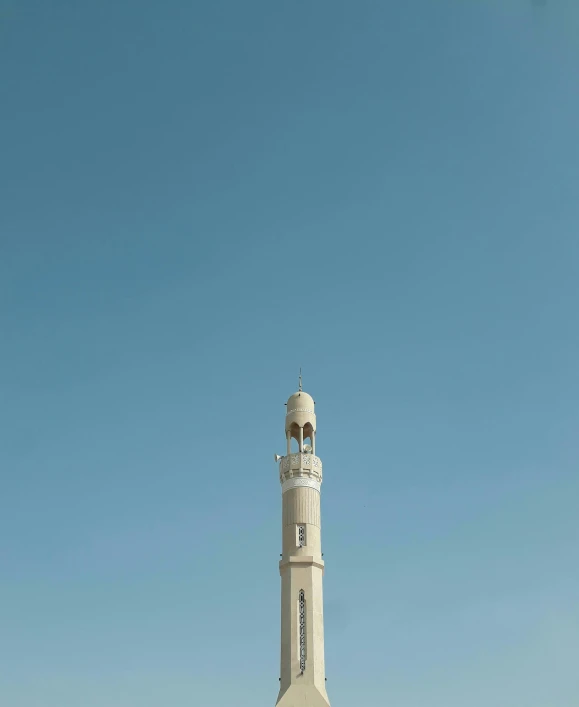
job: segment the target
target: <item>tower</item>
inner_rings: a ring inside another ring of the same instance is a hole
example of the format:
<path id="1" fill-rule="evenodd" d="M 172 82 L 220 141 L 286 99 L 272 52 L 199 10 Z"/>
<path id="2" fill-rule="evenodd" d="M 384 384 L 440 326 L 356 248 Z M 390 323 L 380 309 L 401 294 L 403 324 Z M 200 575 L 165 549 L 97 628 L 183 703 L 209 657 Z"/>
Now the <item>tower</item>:
<path id="1" fill-rule="evenodd" d="M 302 390 L 300 374 L 299 390 L 288 399 L 285 421 L 285 429 L 287 449 L 286 456 L 278 457 L 282 497 L 282 554 L 279 566 L 281 581 L 281 657 L 280 688 L 276 706 L 281 707 L 329 707 L 325 681 L 323 602 L 322 581 L 324 570 L 321 548 L 320 494 L 322 479 L 322 462 L 316 455 L 316 418 L 313 398 Z M 298 450 L 291 452 L 292 439 L 297 440 Z"/>

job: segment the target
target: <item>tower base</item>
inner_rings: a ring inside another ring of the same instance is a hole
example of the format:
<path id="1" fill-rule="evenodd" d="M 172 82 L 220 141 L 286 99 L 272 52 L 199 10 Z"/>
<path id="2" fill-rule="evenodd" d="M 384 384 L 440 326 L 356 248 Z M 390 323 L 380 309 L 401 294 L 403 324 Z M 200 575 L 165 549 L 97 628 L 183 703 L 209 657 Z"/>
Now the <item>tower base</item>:
<path id="1" fill-rule="evenodd" d="M 291 685 L 284 693 L 279 695 L 276 703 L 276 707 L 330 707 L 329 701 L 327 695 L 321 693 L 314 685 L 306 685 L 302 686 L 296 685 Z"/>

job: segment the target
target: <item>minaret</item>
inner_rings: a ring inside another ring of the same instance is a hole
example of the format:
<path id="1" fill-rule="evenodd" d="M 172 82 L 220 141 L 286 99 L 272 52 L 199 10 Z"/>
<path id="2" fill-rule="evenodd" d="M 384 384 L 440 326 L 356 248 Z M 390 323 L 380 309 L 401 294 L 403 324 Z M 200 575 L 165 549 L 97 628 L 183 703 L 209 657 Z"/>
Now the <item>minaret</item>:
<path id="1" fill-rule="evenodd" d="M 280 689 L 276 705 L 280 707 L 329 707 L 325 681 L 323 602 L 322 581 L 324 570 L 321 548 L 320 492 L 322 480 L 322 462 L 316 455 L 316 418 L 313 398 L 303 391 L 300 373 L 299 390 L 288 399 L 285 423 L 287 451 L 285 457 L 278 457 L 282 495 L 282 558 L 279 564 L 281 579 L 281 656 Z M 298 452 L 291 452 L 291 438 L 298 442 Z"/>

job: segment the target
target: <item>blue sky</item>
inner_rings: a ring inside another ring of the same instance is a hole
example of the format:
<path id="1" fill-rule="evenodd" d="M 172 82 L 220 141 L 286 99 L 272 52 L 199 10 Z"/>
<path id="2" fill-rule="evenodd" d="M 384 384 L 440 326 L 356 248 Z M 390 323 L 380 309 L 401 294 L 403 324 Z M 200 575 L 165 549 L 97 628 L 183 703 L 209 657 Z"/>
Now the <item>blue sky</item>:
<path id="1" fill-rule="evenodd" d="M 278 691 L 280 492 L 273 454 L 284 450 L 283 403 L 296 388 L 299 365 L 318 404 L 318 453 L 324 461 L 323 513 L 327 681 L 332 707 L 546 707 L 576 707 L 579 699 L 578 441 L 579 411 L 579 6 L 574 0 L 415 2 L 244 2 L 4 0 L 0 3 L 0 473 L 0 703 L 14 707 L 273 706 Z"/>

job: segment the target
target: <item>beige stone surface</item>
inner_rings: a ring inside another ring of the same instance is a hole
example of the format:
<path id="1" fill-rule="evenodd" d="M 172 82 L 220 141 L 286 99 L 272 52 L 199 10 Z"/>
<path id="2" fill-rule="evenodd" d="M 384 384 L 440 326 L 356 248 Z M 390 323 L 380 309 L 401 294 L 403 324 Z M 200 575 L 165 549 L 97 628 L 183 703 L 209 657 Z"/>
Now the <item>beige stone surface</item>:
<path id="1" fill-rule="evenodd" d="M 280 689 L 276 705 L 280 707 L 329 707 L 325 681 L 323 600 L 323 583 L 324 565 L 321 552 L 321 515 L 320 510 L 322 471 L 321 460 L 315 454 L 316 420 L 313 397 L 300 390 L 288 399 L 285 426 L 288 453 L 279 462 L 282 491 L 282 557 L 279 564 L 281 583 L 281 622 Z M 300 632 L 300 594 L 303 590 L 305 601 L 304 630 Z M 298 440 L 299 452 L 290 452 L 290 438 Z M 301 665 L 302 640 L 299 633 L 305 637 L 305 665 Z M 312 448 L 310 452 L 304 444 L 307 438 Z"/>

